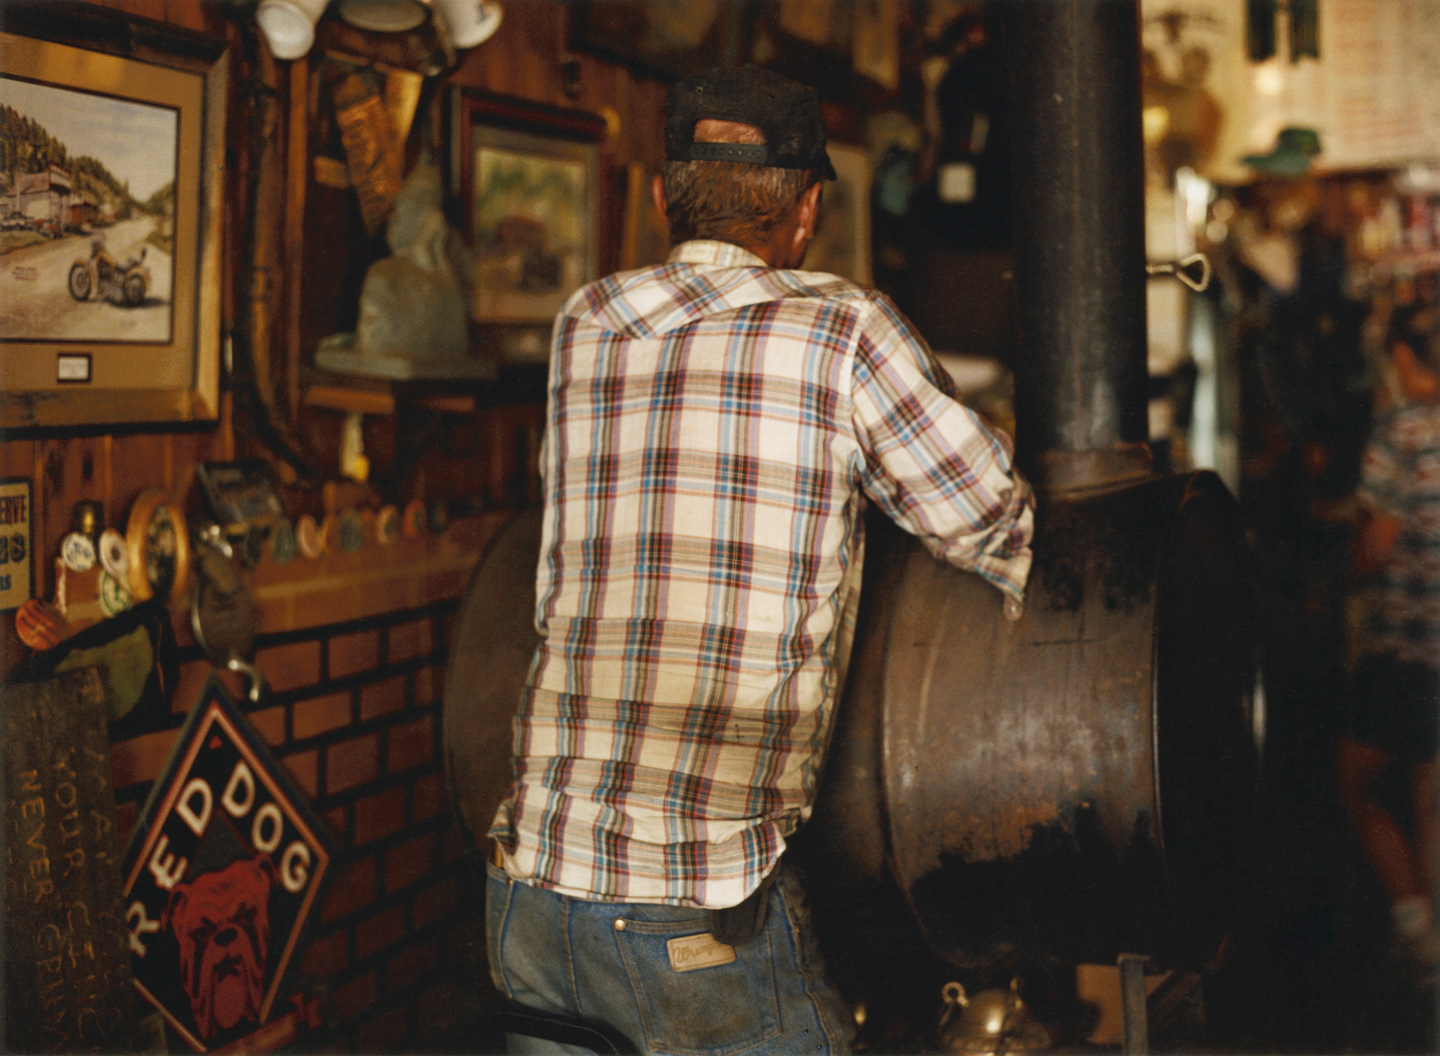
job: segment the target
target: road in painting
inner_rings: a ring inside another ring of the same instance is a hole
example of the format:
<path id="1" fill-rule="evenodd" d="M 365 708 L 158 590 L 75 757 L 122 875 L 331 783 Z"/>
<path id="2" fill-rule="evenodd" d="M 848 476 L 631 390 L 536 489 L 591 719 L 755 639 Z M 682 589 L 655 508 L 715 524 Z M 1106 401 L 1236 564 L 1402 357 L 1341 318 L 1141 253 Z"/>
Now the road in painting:
<path id="1" fill-rule="evenodd" d="M 88 260 L 91 253 L 90 236 L 69 235 L 60 239 L 13 250 L 0 256 L 0 338 L 27 340 L 165 342 L 170 339 L 171 281 L 172 268 L 169 254 L 150 248 L 144 262 L 151 272 L 148 291 L 138 306 L 125 306 L 94 294 L 81 303 L 68 292 L 68 275 L 77 260 Z M 149 217 L 118 222 L 106 232 L 106 244 L 111 255 L 124 262 L 137 254 L 155 227 L 155 219 Z"/>
<path id="2" fill-rule="evenodd" d="M 172 338 L 172 301 L 178 114 L 174 109 L 0 76 L 0 340 L 168 343 Z"/>

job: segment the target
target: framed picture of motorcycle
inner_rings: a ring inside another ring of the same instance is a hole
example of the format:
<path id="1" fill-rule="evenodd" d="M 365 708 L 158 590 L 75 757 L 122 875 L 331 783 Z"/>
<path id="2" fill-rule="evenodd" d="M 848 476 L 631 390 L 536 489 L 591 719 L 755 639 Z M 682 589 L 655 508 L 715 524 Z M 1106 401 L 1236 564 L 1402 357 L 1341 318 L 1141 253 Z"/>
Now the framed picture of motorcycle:
<path id="1" fill-rule="evenodd" d="M 217 417 L 220 362 L 222 173 L 228 55 L 224 42 L 172 26 L 130 18 L 90 3 L 9 4 L 0 40 L 0 391 L 0 427 L 8 431 L 61 426 L 208 420 Z"/>

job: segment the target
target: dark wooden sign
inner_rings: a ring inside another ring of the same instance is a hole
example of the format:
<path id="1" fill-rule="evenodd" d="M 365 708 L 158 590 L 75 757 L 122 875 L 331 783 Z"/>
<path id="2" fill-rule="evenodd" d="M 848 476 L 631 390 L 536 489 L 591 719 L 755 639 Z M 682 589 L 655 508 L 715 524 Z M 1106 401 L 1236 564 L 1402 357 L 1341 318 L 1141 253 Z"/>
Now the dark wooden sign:
<path id="1" fill-rule="evenodd" d="M 124 856 L 124 901 L 136 991 L 159 1010 L 169 1028 L 198 1053 L 229 1047 L 257 1052 L 288 1042 L 303 1025 L 311 1025 L 311 1002 L 281 1002 L 286 971 L 333 859 L 328 833 L 245 717 L 237 709 L 213 677 L 192 709 L 164 771 L 156 781 Z"/>
<path id="2" fill-rule="evenodd" d="M 108 752 L 108 719 L 104 693 L 94 668 L 51 679 L 3 687 L 3 775 L 5 795 L 5 1050 L 11 1052 L 121 1052 L 133 1048 L 135 1004 L 131 982 L 129 933 L 123 921 L 119 860 L 114 829 L 115 806 Z"/>

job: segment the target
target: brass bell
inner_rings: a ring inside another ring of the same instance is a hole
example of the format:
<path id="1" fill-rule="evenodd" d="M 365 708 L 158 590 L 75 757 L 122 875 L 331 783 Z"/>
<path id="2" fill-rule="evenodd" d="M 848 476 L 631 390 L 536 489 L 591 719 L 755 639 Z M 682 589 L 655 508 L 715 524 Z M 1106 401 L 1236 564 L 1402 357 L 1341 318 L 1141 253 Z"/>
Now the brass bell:
<path id="1" fill-rule="evenodd" d="M 1052 1045 L 1053 1039 L 1049 1030 L 1034 1019 L 1019 994 L 1020 978 L 1015 976 L 1008 989 L 986 989 L 970 999 L 959 982 L 949 982 L 941 989 L 945 1007 L 939 1026 L 939 1040 L 945 1051 L 983 1056 L 1042 1051 Z"/>

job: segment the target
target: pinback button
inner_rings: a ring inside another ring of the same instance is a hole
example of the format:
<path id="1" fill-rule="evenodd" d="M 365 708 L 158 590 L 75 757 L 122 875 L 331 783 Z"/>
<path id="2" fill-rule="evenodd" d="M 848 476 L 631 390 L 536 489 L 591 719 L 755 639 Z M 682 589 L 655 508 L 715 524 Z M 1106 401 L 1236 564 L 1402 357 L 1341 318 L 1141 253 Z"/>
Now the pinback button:
<path id="1" fill-rule="evenodd" d="M 95 566 L 96 559 L 95 544 L 86 536 L 77 531 L 72 531 L 63 538 L 61 544 L 61 557 L 68 569 L 77 573 L 85 573 Z"/>
<path id="2" fill-rule="evenodd" d="M 68 635 L 68 623 L 59 609 L 44 600 L 32 598 L 21 604 L 16 613 L 16 628 L 18 637 L 30 648 L 39 651 L 47 650 L 59 644 Z"/>
<path id="3" fill-rule="evenodd" d="M 417 540 L 423 537 L 427 528 L 427 516 L 424 501 L 417 499 L 411 501 L 406 507 L 403 514 L 401 528 L 402 533 L 408 540 Z"/>
<path id="4" fill-rule="evenodd" d="M 363 521 L 356 511 L 346 511 L 340 516 L 336 530 L 337 540 L 339 549 L 348 552 L 355 552 L 364 548 L 365 536 Z"/>
<path id="5" fill-rule="evenodd" d="M 132 603 L 130 592 L 124 581 L 107 572 L 102 572 L 100 579 L 99 599 L 101 608 L 106 616 L 113 616 L 130 608 Z"/>
<path id="6" fill-rule="evenodd" d="M 324 542 L 318 526 L 313 516 L 309 514 L 302 514 L 296 523 L 295 532 L 297 546 L 300 554 L 307 559 L 312 560 L 318 559 L 324 553 Z"/>
<path id="7" fill-rule="evenodd" d="M 271 557 L 277 563 L 283 564 L 294 559 L 299 552 L 295 527 L 288 519 L 282 518 L 276 522 L 272 529 L 269 541 Z"/>
<path id="8" fill-rule="evenodd" d="M 114 529 L 106 529 L 101 535 L 99 541 L 99 560 L 104 571 L 122 583 L 127 582 L 129 565 L 128 550 L 124 537 Z"/>
<path id="9" fill-rule="evenodd" d="M 374 526 L 375 539 L 382 545 L 388 545 L 394 542 L 400 531 L 400 511 L 393 505 L 386 505 L 381 508 L 376 515 Z"/>

